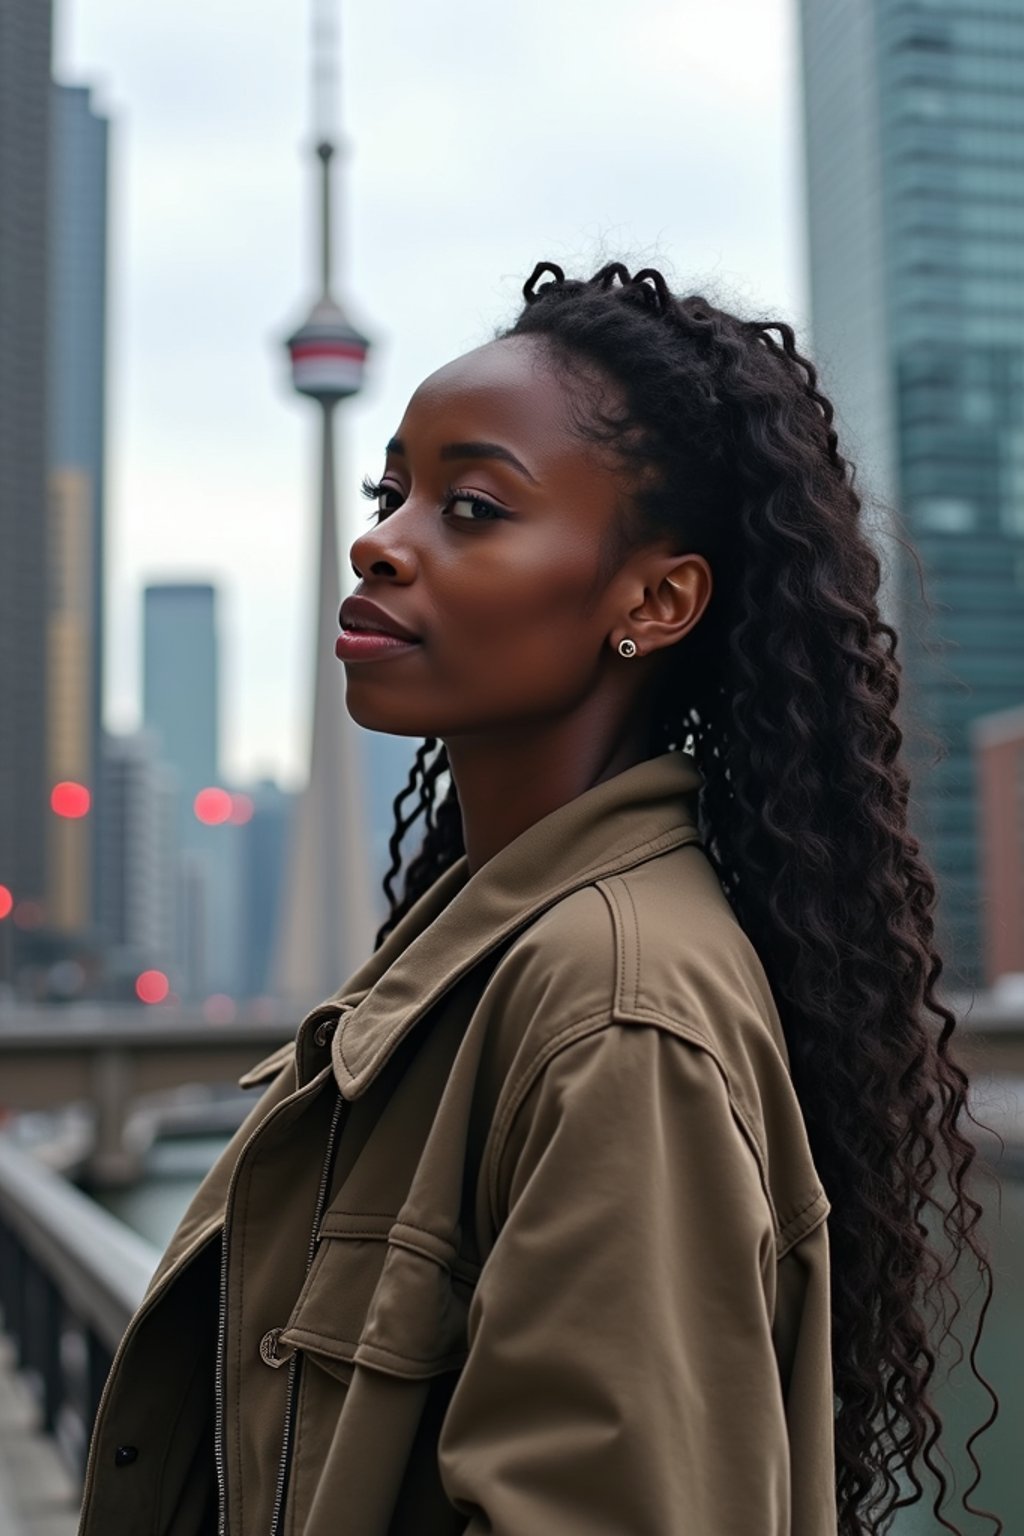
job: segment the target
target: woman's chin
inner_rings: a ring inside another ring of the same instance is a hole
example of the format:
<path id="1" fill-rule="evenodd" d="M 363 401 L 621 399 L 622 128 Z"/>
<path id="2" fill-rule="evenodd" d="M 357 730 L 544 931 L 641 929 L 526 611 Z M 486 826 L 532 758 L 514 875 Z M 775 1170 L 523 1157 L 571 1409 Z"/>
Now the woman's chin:
<path id="1" fill-rule="evenodd" d="M 437 734 L 433 727 L 433 723 L 423 718 L 422 713 L 410 708 L 402 709 L 400 701 L 372 697 L 373 690 L 350 685 L 346 689 L 345 703 L 347 712 L 352 721 L 365 729 L 381 733 L 403 736 L 420 737 Z"/>

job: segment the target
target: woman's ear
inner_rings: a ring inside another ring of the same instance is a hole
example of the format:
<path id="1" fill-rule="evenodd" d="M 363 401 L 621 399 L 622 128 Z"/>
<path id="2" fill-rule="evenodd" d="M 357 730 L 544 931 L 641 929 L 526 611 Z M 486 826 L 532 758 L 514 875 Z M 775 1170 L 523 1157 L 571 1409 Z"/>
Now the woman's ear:
<path id="1" fill-rule="evenodd" d="M 643 597 L 628 614 L 628 631 L 635 641 L 642 656 L 675 644 L 693 628 L 706 610 L 712 592 L 713 578 L 707 560 L 701 555 L 652 555 L 645 551 L 642 569 L 636 573 L 643 582 Z"/>

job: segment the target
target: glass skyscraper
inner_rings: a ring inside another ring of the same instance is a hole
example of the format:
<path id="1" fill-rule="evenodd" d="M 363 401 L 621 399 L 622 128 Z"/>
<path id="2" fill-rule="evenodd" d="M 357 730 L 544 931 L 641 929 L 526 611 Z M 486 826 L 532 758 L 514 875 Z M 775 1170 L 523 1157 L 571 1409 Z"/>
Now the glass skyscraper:
<path id="1" fill-rule="evenodd" d="M 1024 0 L 800 0 L 813 346 L 824 390 L 836 401 L 842 446 L 855 463 L 886 571 L 885 614 L 899 627 L 904 675 L 904 723 L 914 778 L 913 825 L 940 880 L 939 934 L 951 986 L 984 984 L 978 875 L 977 793 L 970 749 L 970 722 L 980 715 L 1024 703 Z M 921 563 L 927 607 L 921 601 L 921 577 L 899 538 L 908 539 Z"/>
<path id="2" fill-rule="evenodd" d="M 0 882 L 41 919 L 46 886 L 46 720 L 48 575 L 46 514 L 48 362 L 50 91 L 51 5 L 44 0 L 0 0 Z M 17 907 L 13 921 L 22 928 Z"/>
<path id="3" fill-rule="evenodd" d="M 183 825 L 192 826 L 191 804 L 198 790 L 219 783 L 218 725 L 219 709 L 219 677 L 215 587 L 207 583 L 152 583 L 144 591 L 143 712 L 145 727 L 156 735 L 161 756 L 176 769 L 181 786 Z"/>
<path id="4" fill-rule="evenodd" d="M 72 938 L 92 929 L 100 900 L 97 828 L 103 814 L 102 736 L 107 235 L 108 121 L 92 109 L 89 87 L 52 84 L 51 91 L 49 328 L 48 333 L 48 575 L 47 784 L 70 780 L 84 782 L 92 794 L 92 814 L 76 823 L 48 818 L 48 916 L 50 925 Z"/>
<path id="5" fill-rule="evenodd" d="M 93 109 L 89 87 L 54 84 L 52 88 L 50 333 L 49 338 L 49 456 L 52 469 L 77 478 L 86 504 L 90 599 L 85 669 L 88 703 L 84 712 L 91 756 L 86 779 L 94 788 L 98 784 L 102 725 L 106 356 L 108 120 Z"/>

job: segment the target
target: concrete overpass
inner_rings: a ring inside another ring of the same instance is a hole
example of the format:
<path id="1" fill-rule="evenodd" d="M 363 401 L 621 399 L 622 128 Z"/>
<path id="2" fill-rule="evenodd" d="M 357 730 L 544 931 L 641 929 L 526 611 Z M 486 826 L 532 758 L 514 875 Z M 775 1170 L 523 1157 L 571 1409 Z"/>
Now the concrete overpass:
<path id="1" fill-rule="evenodd" d="M 148 1008 L 139 1005 L 24 1008 L 0 1014 L 0 1109 L 11 1111 L 52 1110 L 77 1103 L 88 1107 L 94 1119 L 87 1174 L 96 1183 L 132 1182 L 147 1145 L 136 1114 L 134 1138 L 131 1134 L 133 1112 L 146 1097 L 190 1085 L 231 1085 L 258 1060 L 293 1037 L 299 1020 L 279 1015 L 210 1023 L 197 1011 Z"/>
<path id="2" fill-rule="evenodd" d="M 53 1109 L 76 1103 L 89 1107 L 93 1116 L 93 1141 L 87 1172 L 95 1182 L 129 1182 L 136 1176 L 147 1139 L 130 1135 L 133 1114 L 144 1097 L 188 1085 L 232 1085 L 248 1067 L 293 1036 L 299 1020 L 278 1014 L 211 1024 L 197 1011 L 126 1005 L 20 1009 L 0 1014 L 0 1108 L 11 1110 Z M 960 1057 L 978 1082 L 978 1102 L 984 1112 L 994 1103 L 1000 1133 L 1019 1145 L 1024 1141 L 1024 1125 L 1020 1125 L 1020 1092 L 1007 1096 L 999 1087 L 1011 1083 L 1024 1090 L 1024 985 L 1020 993 L 1005 995 L 993 992 L 948 999 L 960 1022 L 956 1038 Z"/>

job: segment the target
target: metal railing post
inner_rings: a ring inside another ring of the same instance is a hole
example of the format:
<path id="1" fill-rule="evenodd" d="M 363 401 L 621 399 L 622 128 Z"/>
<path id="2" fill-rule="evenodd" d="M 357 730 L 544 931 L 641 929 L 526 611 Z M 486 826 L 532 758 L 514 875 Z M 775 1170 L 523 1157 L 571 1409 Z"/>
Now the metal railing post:
<path id="1" fill-rule="evenodd" d="M 84 1457 L 102 1390 L 118 1343 L 147 1286 L 160 1253 L 56 1173 L 0 1134 L 0 1303 L 4 1330 L 14 1342 L 19 1367 L 39 1379 L 41 1429 L 81 1446 Z"/>

